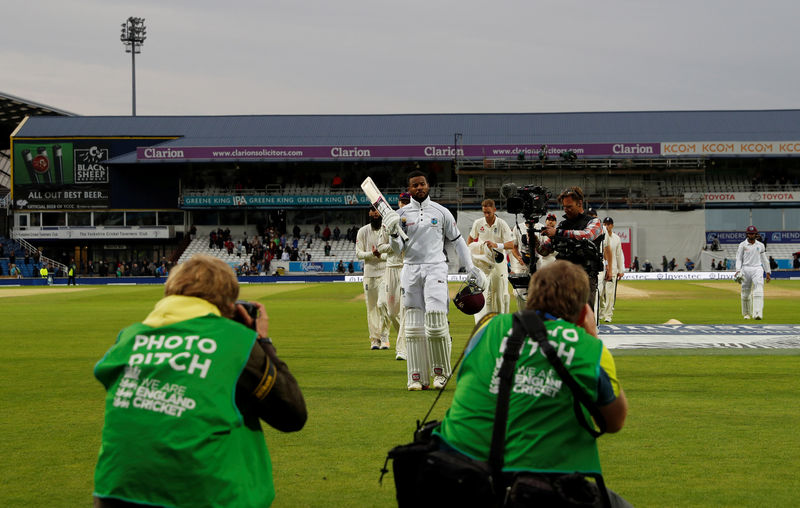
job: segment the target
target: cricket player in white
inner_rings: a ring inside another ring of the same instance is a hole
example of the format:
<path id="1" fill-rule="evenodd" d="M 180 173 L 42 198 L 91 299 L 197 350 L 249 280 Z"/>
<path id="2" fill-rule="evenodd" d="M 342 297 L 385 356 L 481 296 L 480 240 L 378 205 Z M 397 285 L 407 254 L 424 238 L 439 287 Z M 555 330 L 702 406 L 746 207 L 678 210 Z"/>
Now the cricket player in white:
<path id="1" fill-rule="evenodd" d="M 389 349 L 389 323 L 378 310 L 378 299 L 382 290 L 387 254 L 378 252 L 377 246 L 381 243 L 387 241 L 382 237 L 386 234 L 382 226 L 381 216 L 376 209 L 370 208 L 369 213 L 370 223 L 358 229 L 356 243 L 356 254 L 357 258 L 364 261 L 364 270 L 363 285 L 367 310 L 367 320 L 371 345 L 371 349 Z"/>
<path id="2" fill-rule="evenodd" d="M 763 243 L 756 240 L 758 232 L 756 226 L 747 226 L 746 233 L 747 239 L 739 244 L 736 256 L 736 280 L 741 281 L 741 304 L 743 317 L 747 320 L 753 318 L 760 321 L 763 317 L 764 291 L 764 273 L 766 273 L 766 282 L 771 281 L 771 272 Z"/>
<path id="3" fill-rule="evenodd" d="M 384 234 L 385 241 L 378 245 L 379 252 L 387 254 L 383 288 L 378 303 L 379 310 L 389 322 L 390 330 L 393 325 L 398 331 L 396 342 L 396 360 L 406 360 L 405 326 L 404 322 L 405 314 L 405 308 L 402 304 L 401 275 L 403 264 L 403 253 L 395 254 L 391 247 L 388 234 Z M 411 196 L 405 192 L 400 194 L 398 201 L 400 208 L 408 204 Z"/>
<path id="4" fill-rule="evenodd" d="M 461 261 L 467 268 L 469 277 L 481 288 L 485 288 L 485 278 L 480 270 L 474 267 L 466 243 L 457 228 L 454 217 L 447 209 L 429 198 L 429 187 L 426 174 L 414 170 L 408 175 L 409 189 L 412 199 L 408 205 L 383 217 L 384 225 L 390 236 L 391 245 L 395 253 L 404 252 L 404 265 L 401 276 L 403 296 L 403 304 L 406 308 L 405 321 L 405 333 L 407 352 L 407 388 L 413 391 L 427 389 L 433 376 L 433 387 L 439 389 L 443 387 L 451 373 L 450 358 L 450 341 L 448 320 L 449 300 L 447 280 L 448 272 L 444 248 L 444 240 L 452 242 Z M 409 238 L 406 242 L 399 234 L 400 227 Z"/>
<path id="5" fill-rule="evenodd" d="M 613 232 L 614 224 L 612 217 L 606 217 L 603 221 L 606 232 L 601 248 L 605 254 L 607 246 L 610 253 L 610 259 L 606 260 L 602 283 L 599 288 L 600 299 L 599 308 L 600 318 L 607 323 L 612 322 L 617 282 L 624 274 L 624 254 L 622 249 L 620 236 Z"/>
<path id="6" fill-rule="evenodd" d="M 528 232 L 526 224 L 517 222 L 512 230 L 514 245 L 512 251 L 512 255 L 509 257 L 510 273 L 515 274 L 529 274 L 529 269 L 524 260 L 530 256 L 527 240 L 527 236 Z M 517 302 L 517 309 L 524 309 L 527 299 L 527 287 L 513 289 Z M 556 260 L 556 254 L 554 251 L 545 256 L 538 256 L 536 262 L 536 270 L 540 269 L 552 263 Z M 553 213 L 549 213 L 545 220 L 545 226 L 555 227 L 557 219 Z M 541 233 L 533 232 L 537 239 L 541 237 Z"/>
<path id="7" fill-rule="evenodd" d="M 486 198 L 481 204 L 484 217 L 474 220 L 466 245 L 476 242 L 486 245 L 495 252 L 499 252 L 503 260 L 495 263 L 489 271 L 484 272 L 487 277 L 488 283 L 484 291 L 484 296 L 486 303 L 483 309 L 474 315 L 476 324 L 485 315 L 490 312 L 503 313 L 509 313 L 508 272 L 508 268 L 505 256 L 505 249 L 511 251 L 514 246 L 514 238 L 510 228 L 504 220 L 496 216 L 496 207 L 494 201 Z"/>

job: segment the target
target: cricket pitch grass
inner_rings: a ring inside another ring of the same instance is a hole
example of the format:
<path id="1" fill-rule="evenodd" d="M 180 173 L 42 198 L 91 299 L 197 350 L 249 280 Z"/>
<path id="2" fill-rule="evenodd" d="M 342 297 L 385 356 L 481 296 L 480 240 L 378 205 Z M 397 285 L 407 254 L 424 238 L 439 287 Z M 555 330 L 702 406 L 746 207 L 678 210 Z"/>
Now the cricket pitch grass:
<path id="1" fill-rule="evenodd" d="M 619 434 L 600 437 L 601 460 L 607 484 L 638 507 L 797 507 L 797 472 L 800 461 L 800 349 L 686 349 L 682 350 L 622 350 L 615 352 L 619 376 L 631 407 L 625 428 Z M 263 302 L 270 316 L 270 332 L 280 356 L 288 363 L 303 389 L 310 416 L 304 430 L 287 435 L 265 427 L 265 436 L 272 456 L 277 494 L 274 507 L 395 507 L 392 473 L 377 483 L 388 449 L 411 440 L 416 420 L 423 417 L 437 393 L 405 390 L 405 362 L 394 360 L 394 351 L 370 351 L 361 285 L 357 283 L 242 285 L 241 298 Z M 143 320 L 163 293 L 163 286 L 80 286 L 76 288 L 0 288 L 3 315 L 0 396 L 2 437 L 0 444 L 0 506 L 49 507 L 91 506 L 93 475 L 103 419 L 104 391 L 91 372 L 123 326 Z M 672 319 L 688 324 L 742 324 L 737 286 L 731 282 L 634 281 L 621 283 L 614 324 L 660 324 Z M 749 324 L 799 324 L 800 281 L 775 280 L 766 286 L 765 320 Z M 450 307 L 454 363 L 465 344 L 474 321 Z M 449 386 L 430 417 L 440 420 L 448 407 L 455 387 Z"/>

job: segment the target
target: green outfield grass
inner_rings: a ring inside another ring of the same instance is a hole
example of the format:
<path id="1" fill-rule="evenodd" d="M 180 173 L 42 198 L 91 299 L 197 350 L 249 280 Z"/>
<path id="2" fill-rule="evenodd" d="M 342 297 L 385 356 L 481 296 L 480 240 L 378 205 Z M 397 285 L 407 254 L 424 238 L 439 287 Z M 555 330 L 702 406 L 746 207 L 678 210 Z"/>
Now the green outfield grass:
<path id="1" fill-rule="evenodd" d="M 617 435 L 601 437 L 601 456 L 608 484 L 638 507 L 703 506 L 796 506 L 795 474 L 800 453 L 798 380 L 800 350 L 769 351 L 761 350 L 681 351 L 616 352 L 619 375 L 630 401 L 630 415 L 625 429 Z M 435 397 L 434 391 L 410 393 L 405 388 L 405 362 L 395 361 L 393 351 L 369 351 L 361 284 L 332 284 L 243 285 L 241 298 L 263 301 L 270 315 L 271 337 L 301 383 L 309 409 L 309 420 L 302 432 L 284 435 L 270 428 L 264 430 L 275 467 L 276 507 L 394 506 L 394 491 L 391 473 L 380 487 L 377 479 L 388 448 L 410 440 L 415 420 L 422 417 Z M 51 507 L 90 506 L 93 474 L 103 416 L 103 388 L 92 376 L 93 366 L 114 340 L 120 328 L 145 317 L 164 289 L 159 286 L 79 286 L 75 291 L 62 288 L 1 288 L 0 299 L 4 318 L 0 367 L 0 431 L 0 506 Z M 622 283 L 614 323 L 662 323 L 672 318 L 687 323 L 742 323 L 734 282 L 635 281 Z M 764 324 L 797 323 L 800 281 L 774 281 L 768 285 Z M 472 327 L 472 318 L 453 311 L 450 318 L 455 352 L 460 352 Z M 432 417 L 441 419 L 452 396 L 449 386 Z"/>

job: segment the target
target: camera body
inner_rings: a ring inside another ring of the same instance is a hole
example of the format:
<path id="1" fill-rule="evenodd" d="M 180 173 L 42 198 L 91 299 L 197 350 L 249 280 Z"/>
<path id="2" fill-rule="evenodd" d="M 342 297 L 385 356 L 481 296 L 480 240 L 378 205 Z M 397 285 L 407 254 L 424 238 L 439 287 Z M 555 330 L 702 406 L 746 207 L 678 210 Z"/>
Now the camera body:
<path id="1" fill-rule="evenodd" d="M 571 238 L 555 236 L 552 240 L 554 250 L 557 252 L 556 259 L 561 259 L 569 261 L 580 266 L 590 275 L 596 275 L 603 270 L 603 259 L 602 254 L 597 247 L 592 241 L 584 239 L 580 240 Z"/>
<path id="2" fill-rule="evenodd" d="M 259 310 L 257 306 L 252 303 L 248 301 L 242 300 L 237 300 L 234 305 L 240 305 L 244 307 L 247 313 L 252 319 L 251 328 L 255 329 L 255 322 L 257 319 Z M 234 320 L 245 324 L 238 313 L 236 312 Z"/>
<path id="3" fill-rule="evenodd" d="M 514 214 L 521 214 L 528 221 L 539 218 L 547 213 L 547 204 L 552 195 L 547 188 L 540 186 L 527 186 L 516 188 L 514 193 L 507 198 L 507 212 Z"/>

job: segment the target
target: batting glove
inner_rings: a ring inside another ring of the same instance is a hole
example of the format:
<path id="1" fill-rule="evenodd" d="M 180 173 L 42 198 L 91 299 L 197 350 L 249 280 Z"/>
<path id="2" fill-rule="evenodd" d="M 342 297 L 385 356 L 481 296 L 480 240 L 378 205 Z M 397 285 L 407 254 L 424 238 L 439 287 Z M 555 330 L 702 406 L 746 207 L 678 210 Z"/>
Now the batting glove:
<path id="1" fill-rule="evenodd" d="M 467 281 L 473 283 L 482 290 L 486 289 L 487 283 L 486 277 L 484 273 L 478 268 L 474 266 L 468 270 L 468 274 Z"/>
<path id="2" fill-rule="evenodd" d="M 389 234 L 396 234 L 398 230 L 398 226 L 400 222 L 400 217 L 398 213 L 393 210 L 389 211 L 382 217 L 383 221 L 383 225 Z"/>
<path id="3" fill-rule="evenodd" d="M 743 278 L 744 278 L 740 271 L 737 271 L 734 276 L 734 281 L 740 284 L 743 282 Z"/>

